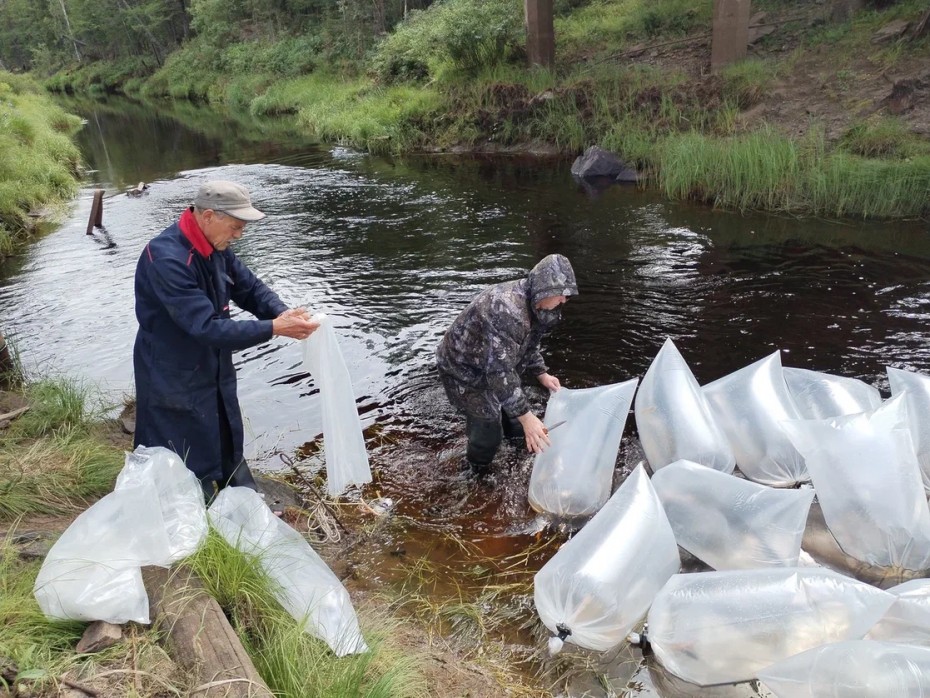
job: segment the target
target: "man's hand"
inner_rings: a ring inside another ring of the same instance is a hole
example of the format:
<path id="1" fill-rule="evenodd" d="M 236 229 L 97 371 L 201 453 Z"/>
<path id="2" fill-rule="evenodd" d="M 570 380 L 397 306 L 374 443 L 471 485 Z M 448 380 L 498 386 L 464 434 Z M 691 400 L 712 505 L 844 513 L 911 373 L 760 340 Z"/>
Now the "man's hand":
<path id="1" fill-rule="evenodd" d="M 528 412 L 517 418 L 523 427 L 528 451 L 532 453 L 542 453 L 550 444 L 550 442 L 547 431 L 542 422 L 532 412 Z"/>
<path id="2" fill-rule="evenodd" d="M 561 388 L 560 381 L 554 376 L 547 373 L 544 373 L 537 376 L 537 379 L 540 384 L 552 392 L 556 392 Z"/>
<path id="3" fill-rule="evenodd" d="M 273 320 L 273 336 L 283 336 L 299 340 L 306 339 L 320 326 L 318 322 L 310 320 L 305 309 L 300 308 L 296 309 L 290 309 L 284 312 Z"/>
<path id="4" fill-rule="evenodd" d="M 298 308 L 291 308 L 286 310 L 279 315 L 278 318 L 289 318 L 298 317 L 305 320 L 310 320 L 310 314 L 304 307 L 300 307 Z"/>

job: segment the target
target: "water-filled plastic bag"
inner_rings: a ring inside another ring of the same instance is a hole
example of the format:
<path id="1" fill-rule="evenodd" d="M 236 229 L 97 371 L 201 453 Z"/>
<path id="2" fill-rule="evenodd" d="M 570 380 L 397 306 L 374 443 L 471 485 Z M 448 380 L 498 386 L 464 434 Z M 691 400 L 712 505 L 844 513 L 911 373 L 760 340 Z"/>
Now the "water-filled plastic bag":
<path id="1" fill-rule="evenodd" d="M 149 481 L 153 483 L 157 491 L 169 545 L 170 556 L 160 564 L 169 565 L 194 553 L 206 538 L 209 526 L 201 486 L 196 476 L 185 465 L 182 459 L 175 452 L 163 447 L 151 447 L 139 446 L 131 453 L 126 454 L 125 465 L 116 479 L 115 490 L 119 490 Z"/>
<path id="2" fill-rule="evenodd" d="M 701 685 L 737 682 L 753 679 L 758 671 L 778 661 L 823 644 L 861 638 L 893 602 L 894 597 L 877 588 L 822 568 L 782 568 L 774 569 L 692 573 L 674 575 L 655 598 L 648 614 L 648 637 L 657 656 L 666 669 L 689 682 Z"/>
<path id="3" fill-rule="evenodd" d="M 783 374 L 794 403 L 801 417 L 805 419 L 820 419 L 874 410 L 881 405 L 882 399 L 878 389 L 860 380 L 792 367 L 783 367 Z"/>
<path id="4" fill-rule="evenodd" d="M 760 671 L 759 680 L 778 698 L 925 698 L 930 696 L 930 648 L 866 640 L 854 640 L 821 646 L 782 660 Z"/>
<path id="5" fill-rule="evenodd" d="M 99 620 L 119 624 L 129 621 L 149 623 L 148 598 L 142 581 L 141 567 L 147 565 L 166 566 L 194 552 L 207 534 L 205 509 L 201 486 L 177 455 L 167 449 L 138 447 L 133 453 L 127 453 L 124 467 L 118 476 L 115 489 L 78 516 L 49 551 L 36 579 L 34 592 L 41 609 L 48 617 L 89 621 Z"/>
<path id="6" fill-rule="evenodd" d="M 322 313 L 314 315 L 312 319 L 320 323 L 320 327 L 304 341 L 304 364 L 320 389 L 321 408 L 324 439 L 324 449 L 327 474 L 327 491 L 332 496 L 340 495 L 350 484 L 364 484 L 372 481 L 368 458 L 349 372 L 338 344 L 331 318 Z"/>
<path id="7" fill-rule="evenodd" d="M 909 428 L 915 448 L 925 490 L 930 491 L 930 376 L 888 367 L 887 371 L 892 397 L 904 394 L 907 407 Z"/>
<path id="8" fill-rule="evenodd" d="M 718 424 L 697 381 L 673 342 L 668 337 L 644 376 L 635 399 L 635 416 L 638 434 L 648 461 L 654 471 L 680 459 L 685 459 L 730 474 L 735 466 L 735 458 L 726 435 Z"/>
<path id="9" fill-rule="evenodd" d="M 800 418 L 783 377 L 779 351 L 767 357 L 704 386 L 703 392 L 717 421 L 725 432 L 735 455 L 737 465 L 742 473 L 751 480 L 773 486 L 793 486 L 809 479 L 803 458 L 784 433 L 780 424 L 784 420 Z"/>
<path id="10" fill-rule="evenodd" d="M 539 615 L 546 627 L 561 639 L 589 649 L 606 650 L 620 643 L 646 611 L 656 593 L 679 568 L 680 562 L 674 536 L 644 468 L 639 465 L 599 512 L 543 566 L 534 579 L 534 600 Z M 549 647 L 556 651 L 562 644 L 554 641 Z"/>
<path id="11" fill-rule="evenodd" d="M 590 516 L 599 510 L 610 497 L 613 472 L 623 431 L 636 388 L 639 379 L 632 379 L 625 382 L 585 389 L 560 389 L 549 399 L 544 420 L 544 425 L 551 426 L 564 422 L 549 434 L 551 445 L 535 458 L 528 491 L 529 501 L 535 510 L 563 517 Z"/>
<path id="12" fill-rule="evenodd" d="M 653 476 L 652 482 L 680 546 L 717 570 L 797 566 L 808 513 L 814 496 L 813 489 L 775 489 L 720 472 L 695 463 L 682 460 L 663 468 Z"/>
<path id="13" fill-rule="evenodd" d="M 895 601 L 882 618 L 869 631 L 867 638 L 930 647 L 930 579 L 915 579 L 887 589 L 887 591 L 895 597 Z"/>
<path id="14" fill-rule="evenodd" d="M 361 634 L 356 614 L 347 591 L 339 580 L 300 534 L 275 515 L 255 491 L 244 487 L 228 487 L 220 491 L 208 512 L 211 523 L 228 543 L 244 553 L 255 556 L 273 584 L 275 596 L 288 613 L 303 627 L 304 631 L 326 642 L 337 656 L 363 652 L 368 649 Z"/>
<path id="15" fill-rule="evenodd" d="M 930 514 L 908 426 L 904 395 L 890 399 L 875 411 L 820 420 L 785 421 L 783 425 L 788 435 L 805 457 L 826 523 L 837 542 L 849 556 L 878 567 L 907 570 L 922 570 L 930 566 Z"/>

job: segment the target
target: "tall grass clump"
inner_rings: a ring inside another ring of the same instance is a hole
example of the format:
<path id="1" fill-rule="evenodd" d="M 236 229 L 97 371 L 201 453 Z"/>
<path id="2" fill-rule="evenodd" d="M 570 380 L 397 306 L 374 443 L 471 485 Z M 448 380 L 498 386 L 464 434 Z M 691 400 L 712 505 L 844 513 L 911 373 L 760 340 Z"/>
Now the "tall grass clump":
<path id="1" fill-rule="evenodd" d="M 900 120 L 892 117 L 864 121 L 853 125 L 840 140 L 840 147 L 851 154 L 874 158 L 905 158 L 922 155 L 930 155 L 930 143 L 918 137 Z"/>
<path id="2" fill-rule="evenodd" d="M 371 68 L 382 82 L 398 82 L 458 76 L 472 77 L 484 69 L 523 57 L 524 34 L 522 22 L 521 5 L 507 0 L 443 0 L 422 11 L 411 12 L 407 20 L 400 24 L 378 47 L 372 59 Z"/>
<path id="3" fill-rule="evenodd" d="M 765 128 L 750 134 L 728 138 L 714 138 L 696 133 L 668 137 L 661 146 L 659 185 L 669 197 L 681 199 L 691 198 L 739 210 L 761 210 L 841 217 L 845 216 L 868 218 L 919 217 L 930 211 L 930 157 L 924 156 L 901 160 L 884 160 L 865 158 L 827 149 L 823 133 L 814 129 L 805 139 L 796 141 Z"/>
<path id="4" fill-rule="evenodd" d="M 30 79 L 0 71 L 0 188 L 0 258 L 13 253 L 26 238 L 33 227 L 29 213 L 41 207 L 54 207 L 71 198 L 76 191 L 79 153 L 70 136 L 81 126 L 78 118 L 68 115 L 50 101 Z"/>
<path id="5" fill-rule="evenodd" d="M 5 430 L 5 438 L 0 449 L 0 521 L 34 513 L 73 513 L 84 509 L 90 500 L 110 492 L 124 457 L 120 449 L 107 443 L 94 434 L 91 419 L 96 415 L 88 408 L 89 392 L 78 384 L 64 380 L 54 381 L 46 380 L 27 385 L 26 399 L 30 409 Z"/>
<path id="6" fill-rule="evenodd" d="M 224 609 L 263 678 L 276 695 L 286 698 L 343 698 L 347 696 L 363 696 L 377 698 L 415 698 L 429 694 L 416 655 L 397 643 L 397 622 L 385 618 L 359 613 L 369 652 L 340 658 L 335 656 L 325 643 L 308 635 L 273 598 L 273 582 L 264 573 L 257 559 L 233 549 L 212 531 L 204 546 L 188 561 Z"/>

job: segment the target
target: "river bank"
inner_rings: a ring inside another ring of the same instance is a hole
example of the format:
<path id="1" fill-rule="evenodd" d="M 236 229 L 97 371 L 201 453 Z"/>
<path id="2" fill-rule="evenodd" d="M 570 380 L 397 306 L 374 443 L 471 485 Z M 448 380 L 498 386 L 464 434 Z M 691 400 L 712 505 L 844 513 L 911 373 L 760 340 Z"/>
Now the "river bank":
<path id="1" fill-rule="evenodd" d="M 71 138 L 81 125 L 80 119 L 63 111 L 45 94 L 39 84 L 27 77 L 0 71 L 0 159 L 3 165 L 0 169 L 0 260 L 18 250 L 43 221 L 60 215 L 62 207 L 70 202 L 77 190 L 79 153 Z"/>
<path id="2" fill-rule="evenodd" d="M 569 158 L 593 143 L 615 152 L 643 173 L 643 181 L 673 199 L 702 201 L 717 207 L 839 218 L 917 218 L 927 215 L 930 186 L 930 110 L 928 106 L 930 35 L 914 33 L 926 8 L 915 0 L 904 0 L 884 9 L 864 11 L 844 23 L 831 21 L 826 5 L 758 4 L 764 11 L 747 60 L 712 75 L 709 70 L 709 2 L 686 8 L 669 3 L 650 11 L 638 3 L 610 2 L 563 11 L 556 20 L 558 51 L 555 71 L 525 70 L 519 48 L 519 16 L 510 5 L 479 10 L 462 0 L 415 13 L 387 36 L 368 60 L 335 70 L 286 43 L 245 41 L 219 49 L 206 34 L 181 47 L 153 75 L 115 64 L 98 64 L 53 75 L 48 86 L 60 91 L 120 91 L 146 98 L 202 101 L 263 116 L 292 115 L 309 132 L 326 141 L 342 143 L 374 153 L 447 152 L 556 152 Z M 480 50 L 457 52 L 455 36 L 473 28 L 490 43 Z M 268 54 L 292 49 L 272 62 Z"/>
<path id="3" fill-rule="evenodd" d="M 185 696 L 198 685 L 184 658 L 170 655 L 160 630 L 132 623 L 123 627 L 123 641 L 100 653 L 80 653 L 74 650 L 87 624 L 47 620 L 40 611 L 31 591 L 45 552 L 77 515 L 110 491 L 132 440 L 120 420 L 100 418 L 93 393 L 68 380 L 34 382 L 22 391 L 0 393 L 0 413 L 14 405 L 30 407 L 5 428 L 0 457 L 0 683 L 17 696 L 56 696 L 76 686 L 104 695 Z M 347 695 L 379 695 L 403 698 L 430 695 L 511 696 L 548 696 L 498 657 L 470 658 L 454 638 L 436 634 L 439 628 L 403 608 L 413 604 L 412 597 L 367 583 L 352 573 L 350 549 L 365 545 L 379 526 L 372 511 L 352 504 L 336 505 L 345 539 L 326 542 L 320 533 L 332 515 L 312 509 L 295 489 L 287 499 L 299 505 L 285 507 L 285 520 L 308 537 L 350 589 L 371 652 L 338 660 L 321 642 L 308 637 L 273 599 L 268 583 L 255 563 L 212 536 L 201 550 L 183 563 L 198 572 L 210 594 L 219 601 L 268 686 L 279 696 L 342 698 Z"/>

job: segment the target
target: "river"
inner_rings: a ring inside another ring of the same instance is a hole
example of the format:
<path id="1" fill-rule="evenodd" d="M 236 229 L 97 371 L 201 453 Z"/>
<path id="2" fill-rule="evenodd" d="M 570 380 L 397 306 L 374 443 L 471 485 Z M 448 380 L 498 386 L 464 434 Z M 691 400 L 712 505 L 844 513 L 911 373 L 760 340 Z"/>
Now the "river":
<path id="1" fill-rule="evenodd" d="M 123 102 L 100 104 L 74 102 L 64 105 L 88 119 L 78 139 L 89 171 L 77 200 L 62 224 L 0 270 L 0 317 L 31 375 L 66 374 L 100 386 L 111 408 L 132 392 L 133 270 L 145 242 L 177 218 L 203 180 L 223 177 L 244 183 L 268 218 L 250 226 L 235 248 L 238 255 L 288 303 L 332 314 L 350 371 L 375 470 L 377 493 L 397 500 L 397 512 L 424 527 L 404 542 L 406 556 L 425 550 L 454 566 L 458 554 L 421 533 L 438 527 L 473 545 L 490 560 L 509 558 L 533 542 L 537 522 L 525 499 L 532 459 L 506 446 L 492 476 L 479 482 L 462 470 L 462 420 L 448 407 L 432 368 L 433 352 L 445 327 L 480 289 L 491 283 L 521 277 L 541 256 L 558 251 L 570 258 L 577 272 L 580 294 L 564 307 L 562 323 L 543 346 L 552 371 L 567 387 L 588 387 L 642 376 L 666 337 L 672 337 L 702 385 L 780 349 L 784 364 L 862 379 L 889 393 L 884 367 L 930 370 L 930 238 L 925 225 L 910 223 L 853 223 L 731 213 L 665 201 L 654 192 L 619 185 L 599 192 L 573 182 L 567 161 L 529 158 L 372 157 L 337 146 L 316 144 L 262 125 L 193 110 L 169 114 Z M 236 355 L 240 397 L 249 433 L 247 454 L 260 469 L 281 469 L 278 454 L 301 451 L 312 474 L 314 445 L 321 433 L 318 393 L 295 341 L 276 339 Z M 636 696 L 713 695 L 680 687 L 633 653 L 610 686 Z M 616 481 L 621 481 L 641 457 L 631 416 L 621 445 Z M 105 188 L 104 231 L 85 235 L 92 191 Z M 719 695 L 760 695 L 750 686 L 722 688 Z M 125 191 L 141 180 L 149 185 L 145 195 L 131 198 Z M 541 415 L 545 397 L 537 389 L 531 399 Z M 601 696 L 603 680 L 584 688 Z M 373 564 L 374 576 L 390 574 Z"/>

